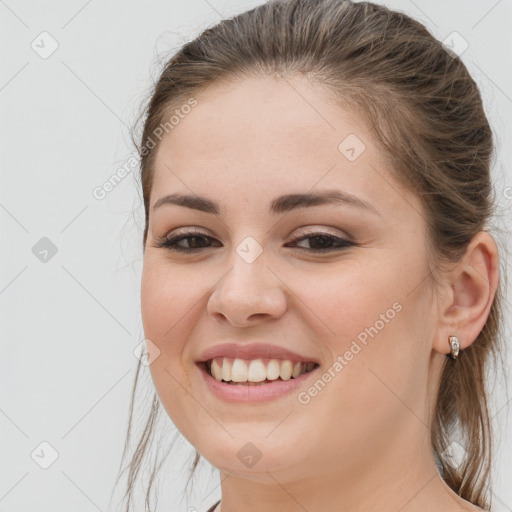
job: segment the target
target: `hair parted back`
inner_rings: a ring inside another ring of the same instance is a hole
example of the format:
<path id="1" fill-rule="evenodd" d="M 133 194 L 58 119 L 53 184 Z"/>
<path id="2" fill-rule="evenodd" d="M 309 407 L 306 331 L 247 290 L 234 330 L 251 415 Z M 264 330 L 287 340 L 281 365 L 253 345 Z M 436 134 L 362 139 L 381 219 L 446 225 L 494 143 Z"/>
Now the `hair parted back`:
<path id="1" fill-rule="evenodd" d="M 303 76 L 364 117 L 399 181 L 418 195 L 425 209 L 428 232 L 428 259 L 434 284 L 437 269 L 445 263 L 458 262 L 475 234 L 486 229 L 495 205 L 490 174 L 494 146 L 492 132 L 485 114 L 477 85 L 460 59 L 451 53 L 418 22 L 404 14 L 373 3 L 344 0 L 271 0 L 253 9 L 220 22 L 184 45 L 170 58 L 153 88 L 144 112 L 143 132 L 138 147 L 141 160 L 141 179 L 145 212 L 144 247 L 148 231 L 149 202 L 158 143 L 148 144 L 158 127 L 165 123 L 170 112 L 207 87 L 259 75 L 282 77 Z M 457 361 L 446 358 L 431 426 L 431 443 L 443 480 L 461 497 L 485 509 L 489 507 L 486 495 L 490 480 L 492 446 L 488 394 L 485 387 L 490 365 L 502 354 L 500 344 L 502 325 L 502 287 L 501 283 L 496 292 L 487 322 L 475 341 L 462 352 Z M 152 438 L 154 425 L 161 408 L 155 391 L 147 420 L 130 462 L 125 498 L 129 512 L 134 487 Z M 441 456 L 454 440 L 464 447 L 467 456 L 458 467 L 452 466 L 449 458 Z M 123 461 L 130 441 L 135 393 L 141 365 L 139 360 L 134 384 Z M 151 485 L 158 469 L 155 462 L 146 496 L 146 506 L 148 511 Z M 201 457 L 196 450 L 191 477 Z"/>

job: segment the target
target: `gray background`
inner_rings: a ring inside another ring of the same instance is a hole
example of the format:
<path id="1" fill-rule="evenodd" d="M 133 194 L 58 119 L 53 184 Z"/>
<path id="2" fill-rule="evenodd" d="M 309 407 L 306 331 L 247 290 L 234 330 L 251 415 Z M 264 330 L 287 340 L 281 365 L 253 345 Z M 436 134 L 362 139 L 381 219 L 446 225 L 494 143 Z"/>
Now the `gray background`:
<path id="1" fill-rule="evenodd" d="M 135 169 L 101 201 L 92 192 L 128 161 L 133 151 L 128 133 L 148 88 L 167 52 L 221 18 L 262 3 L 258 1 L 186 0 L 122 2 L 118 0 L 46 1 L 0 0 L 0 45 L 3 50 L 0 73 L 1 157 L 0 217 L 2 230 L 0 276 L 1 374 L 0 419 L 0 512 L 52 511 L 56 512 L 114 510 L 118 493 L 110 500 L 124 441 L 129 396 L 137 361 L 133 351 L 143 339 L 140 317 L 139 285 L 142 260 L 141 239 L 143 212 Z M 382 2 L 422 20 L 440 41 L 456 30 L 469 45 L 462 57 L 481 87 L 486 109 L 498 141 L 496 164 L 493 170 L 502 213 L 501 224 L 510 223 L 512 200 L 511 141 L 512 102 L 511 43 L 512 0 L 448 0 L 441 2 L 396 0 Z M 220 495 L 217 473 L 205 464 L 195 481 L 195 492 L 182 494 L 193 452 L 188 442 L 180 438 L 164 470 L 157 510 L 206 510 Z M 512 510 L 512 431 L 502 387 L 493 392 L 493 423 L 503 433 L 495 469 L 494 497 L 497 510 Z M 160 424 L 166 441 L 175 433 L 166 417 Z M 151 391 L 151 382 L 145 373 L 146 403 Z M 52 449 L 59 457 L 45 470 L 39 465 L 51 462 Z M 59 47 L 49 55 L 54 43 Z"/>

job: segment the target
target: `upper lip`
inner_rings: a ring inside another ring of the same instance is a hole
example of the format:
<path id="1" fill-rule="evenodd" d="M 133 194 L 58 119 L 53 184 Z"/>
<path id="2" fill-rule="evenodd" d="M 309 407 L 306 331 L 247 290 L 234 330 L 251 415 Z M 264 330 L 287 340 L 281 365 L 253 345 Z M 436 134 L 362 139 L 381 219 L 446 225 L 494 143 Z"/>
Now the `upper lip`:
<path id="1" fill-rule="evenodd" d="M 293 361 L 312 362 L 319 364 L 318 359 L 312 356 L 305 356 L 285 348 L 274 345 L 262 343 L 241 344 L 233 343 L 226 343 L 213 346 L 205 350 L 199 357 L 196 362 L 198 363 L 207 361 L 217 357 L 225 357 L 245 359 L 250 360 L 258 358 L 281 359 L 288 359 Z"/>

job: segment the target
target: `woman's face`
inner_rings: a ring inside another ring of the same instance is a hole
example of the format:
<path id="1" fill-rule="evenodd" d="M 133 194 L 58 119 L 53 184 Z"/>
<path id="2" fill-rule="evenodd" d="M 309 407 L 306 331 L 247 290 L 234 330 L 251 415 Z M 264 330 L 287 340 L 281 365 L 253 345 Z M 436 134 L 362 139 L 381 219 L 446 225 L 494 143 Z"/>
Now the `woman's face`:
<path id="1" fill-rule="evenodd" d="M 161 351 L 149 367 L 160 399 L 175 425 L 206 459 L 219 468 L 252 479 L 268 480 L 268 471 L 282 482 L 367 467 L 377 456 L 393 462 L 397 447 L 417 460 L 418 445 L 426 448 L 429 405 L 443 356 L 431 349 L 436 327 L 434 296 L 428 291 L 425 217 L 417 197 L 400 186 L 391 174 L 361 117 L 334 104 L 323 91 L 298 78 L 285 81 L 262 76 L 196 94 L 194 107 L 182 109 L 179 122 L 163 137 L 157 154 L 142 277 L 142 315 L 145 337 Z M 277 359 L 278 371 L 299 359 L 319 364 L 300 378 L 257 385 L 227 384 L 206 375 L 199 362 L 221 344 L 233 344 L 239 353 L 220 350 L 217 354 L 250 362 L 262 356 L 261 363 L 255 361 L 251 376 L 257 375 L 268 359 Z M 208 211 L 160 199 L 172 195 L 198 196 L 217 205 L 217 213 L 209 206 Z M 263 344 L 294 352 L 290 358 L 276 352 L 243 352 L 244 348 Z M 174 243 L 179 250 L 158 246 L 159 240 L 188 233 L 190 237 Z M 320 196 L 329 192 L 329 201 L 283 196 Z"/>

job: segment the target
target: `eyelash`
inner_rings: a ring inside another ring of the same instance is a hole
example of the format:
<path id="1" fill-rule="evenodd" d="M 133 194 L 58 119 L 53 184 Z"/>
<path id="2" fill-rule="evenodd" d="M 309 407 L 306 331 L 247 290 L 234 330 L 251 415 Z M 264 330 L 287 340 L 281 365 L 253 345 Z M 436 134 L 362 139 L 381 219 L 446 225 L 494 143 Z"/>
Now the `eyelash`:
<path id="1" fill-rule="evenodd" d="M 160 248 L 166 248 L 167 250 L 184 253 L 193 253 L 210 247 L 192 248 L 182 248 L 176 244 L 182 240 L 186 240 L 190 238 L 202 238 L 212 240 L 214 240 L 214 238 L 199 232 L 191 232 L 164 238 L 155 242 L 155 247 Z M 326 233 L 318 232 L 314 232 L 306 235 L 302 235 L 292 239 L 290 243 L 295 243 L 299 241 L 311 238 L 324 237 L 334 241 L 336 243 L 338 243 L 338 247 L 319 249 L 313 249 L 299 248 L 299 251 L 310 253 L 325 253 L 339 251 L 357 245 L 356 243 L 349 240 L 337 237 Z"/>

